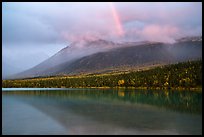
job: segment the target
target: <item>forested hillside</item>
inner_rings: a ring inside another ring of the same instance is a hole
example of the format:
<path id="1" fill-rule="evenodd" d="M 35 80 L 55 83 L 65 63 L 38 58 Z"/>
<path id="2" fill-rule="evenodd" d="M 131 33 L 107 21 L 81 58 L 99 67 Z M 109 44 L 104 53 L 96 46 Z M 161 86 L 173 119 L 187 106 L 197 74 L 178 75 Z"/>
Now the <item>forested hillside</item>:
<path id="1" fill-rule="evenodd" d="M 13 80 L 3 80 L 2 83 L 4 88 L 19 87 L 27 87 L 50 88 L 58 87 L 59 88 L 66 88 L 89 87 L 124 87 L 147 88 L 198 88 L 202 87 L 202 60 L 197 61 L 191 61 L 175 64 L 157 67 L 149 70 L 138 71 L 134 72 L 128 72 L 124 73 L 124 72 L 116 74 L 101 74 L 97 75 L 75 76 L 52 77 L 44 78 L 35 78 L 31 79 Z"/>

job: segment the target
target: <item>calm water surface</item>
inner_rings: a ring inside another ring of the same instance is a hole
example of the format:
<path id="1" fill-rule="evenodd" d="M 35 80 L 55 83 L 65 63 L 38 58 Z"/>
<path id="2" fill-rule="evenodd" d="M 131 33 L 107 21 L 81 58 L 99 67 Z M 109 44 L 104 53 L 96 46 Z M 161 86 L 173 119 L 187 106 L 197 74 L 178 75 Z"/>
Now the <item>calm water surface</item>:
<path id="1" fill-rule="evenodd" d="M 27 90 L 12 90 L 3 91 L 2 96 L 2 134 L 8 135 L 13 134 L 62 134 L 202 134 L 202 93 L 186 91 L 138 90 L 92 89 L 86 89 L 46 90 Z"/>

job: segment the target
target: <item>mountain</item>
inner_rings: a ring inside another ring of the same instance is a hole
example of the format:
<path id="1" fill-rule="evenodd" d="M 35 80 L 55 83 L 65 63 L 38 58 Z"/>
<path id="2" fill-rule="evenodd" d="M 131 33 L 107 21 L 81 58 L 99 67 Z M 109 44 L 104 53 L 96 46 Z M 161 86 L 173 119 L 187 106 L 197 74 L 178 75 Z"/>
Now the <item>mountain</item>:
<path id="1" fill-rule="evenodd" d="M 112 71 L 116 69 L 121 70 L 128 68 L 132 68 L 136 67 L 147 66 L 157 64 L 166 64 L 184 61 L 197 59 L 202 57 L 202 38 L 192 38 L 178 39 L 175 44 L 170 44 L 158 42 L 151 42 L 147 41 L 139 42 L 114 43 L 114 42 L 102 40 L 90 41 L 81 41 L 78 43 L 73 43 L 60 51 L 50 58 L 33 68 L 24 72 L 15 75 L 15 78 L 36 77 L 41 76 L 64 75 L 70 74 L 89 73 L 94 73 Z"/>
<path id="2" fill-rule="evenodd" d="M 99 52 L 108 51 L 108 50 L 122 46 L 121 44 L 117 44 L 113 42 L 99 39 L 94 41 L 87 40 L 83 40 L 76 42 L 72 43 L 68 46 L 64 48 L 51 57 L 44 61 L 38 65 L 30 69 L 20 73 L 9 78 L 14 78 L 33 77 L 40 76 L 49 75 L 49 71 L 47 71 L 48 69 L 53 68 L 63 63 L 69 64 L 77 59 Z"/>
<path id="3" fill-rule="evenodd" d="M 137 68 L 157 64 L 167 64 L 185 61 L 190 60 L 198 59 L 202 57 L 202 42 L 193 42 L 190 41 L 186 42 L 181 42 L 173 44 L 155 43 L 150 43 L 142 45 L 132 46 L 126 47 L 122 47 L 115 49 L 109 50 L 111 51 L 97 53 L 92 55 L 81 58 L 75 61 L 70 64 L 64 63 L 54 68 L 49 69 L 50 75 L 61 74 L 67 74 L 90 73 L 94 73 L 111 71 L 137 67 Z"/>
<path id="4" fill-rule="evenodd" d="M 184 42 L 193 41 L 191 42 L 196 41 L 202 41 L 202 36 L 189 36 L 181 38 L 180 38 L 175 41 L 180 42 Z"/>

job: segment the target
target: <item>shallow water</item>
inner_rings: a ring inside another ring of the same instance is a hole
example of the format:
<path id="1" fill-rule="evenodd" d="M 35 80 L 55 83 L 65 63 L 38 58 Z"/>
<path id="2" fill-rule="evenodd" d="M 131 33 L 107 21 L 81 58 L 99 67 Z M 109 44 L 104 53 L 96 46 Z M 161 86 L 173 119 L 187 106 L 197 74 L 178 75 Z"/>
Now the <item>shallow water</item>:
<path id="1" fill-rule="evenodd" d="M 50 135 L 55 134 L 202 134 L 202 93 L 185 91 L 169 91 L 137 90 L 93 89 L 77 89 L 55 90 L 37 90 L 31 89 L 27 90 L 12 90 L 3 91 L 2 96 L 2 133 L 7 135 L 12 134 L 46 134 Z"/>

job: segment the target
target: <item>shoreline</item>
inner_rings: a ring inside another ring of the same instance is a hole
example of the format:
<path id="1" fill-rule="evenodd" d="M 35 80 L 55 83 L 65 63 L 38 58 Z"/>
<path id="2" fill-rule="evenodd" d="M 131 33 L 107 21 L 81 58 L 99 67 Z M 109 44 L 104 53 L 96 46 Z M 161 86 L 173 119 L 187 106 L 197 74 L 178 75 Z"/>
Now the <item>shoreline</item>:
<path id="1" fill-rule="evenodd" d="M 173 87 L 169 88 L 165 87 L 69 87 L 65 88 L 67 87 L 62 88 L 50 87 L 52 88 L 42 87 L 44 88 L 40 87 L 36 88 L 37 87 L 28 87 L 30 88 L 23 87 L 15 88 L 17 87 L 13 88 L 3 88 L 2 86 L 2 91 L 7 91 L 14 90 L 12 91 L 19 90 L 29 90 L 27 89 L 36 90 L 60 90 L 75 89 L 108 89 L 123 90 L 129 89 L 132 90 L 171 90 L 186 91 L 186 90 L 189 91 L 202 92 L 202 87 L 193 88 L 177 87 Z"/>
<path id="2" fill-rule="evenodd" d="M 67 77 L 61 76 L 42 78 L 25 79 L 7 80 L 2 80 L 2 87 L 5 88 L 117 88 L 122 89 L 126 88 L 131 89 L 146 89 L 144 90 L 152 89 L 169 90 L 167 89 L 178 90 L 202 90 L 202 60 L 196 60 L 198 61 L 185 62 L 163 66 L 164 67 L 157 67 L 152 69 L 140 71 L 133 71 L 128 73 L 114 74 L 116 75 L 110 74 L 105 74 L 86 76 L 77 76 Z"/>

